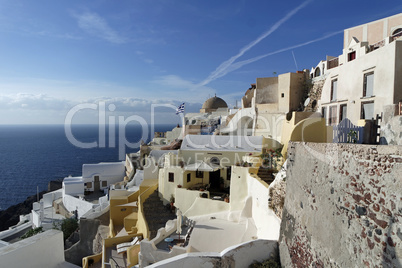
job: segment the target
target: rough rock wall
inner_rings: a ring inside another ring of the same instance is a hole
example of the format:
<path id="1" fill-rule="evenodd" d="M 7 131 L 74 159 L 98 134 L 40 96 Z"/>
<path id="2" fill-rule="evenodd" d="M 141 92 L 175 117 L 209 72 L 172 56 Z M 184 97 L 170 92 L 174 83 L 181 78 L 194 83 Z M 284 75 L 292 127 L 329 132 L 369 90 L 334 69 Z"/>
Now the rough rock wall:
<path id="1" fill-rule="evenodd" d="M 93 249 L 93 241 L 96 236 L 100 222 L 99 220 L 87 219 L 80 219 L 80 241 L 75 244 L 65 251 L 65 260 L 76 265 L 82 265 L 82 258 L 94 254 Z"/>
<path id="2" fill-rule="evenodd" d="M 100 212 L 94 213 L 87 218 L 81 218 L 80 221 L 79 234 L 80 240 L 75 244 L 65 251 L 65 261 L 81 266 L 82 264 L 82 258 L 91 255 L 95 253 L 99 253 L 99 239 L 104 238 L 105 231 L 107 233 L 109 221 L 109 207 Z M 103 225 L 103 229 L 99 227 Z M 101 234 L 98 233 L 101 232 Z"/>
<path id="3" fill-rule="evenodd" d="M 383 146 L 340 144 L 290 143 L 288 151 L 289 155 L 287 179 L 287 192 L 283 214 L 280 237 L 280 252 L 281 262 L 284 267 L 402 267 L 402 146 Z"/>
<path id="4" fill-rule="evenodd" d="M 317 110 L 317 102 L 321 99 L 322 89 L 324 85 L 325 81 L 325 79 L 314 82 L 312 85 L 310 85 L 306 86 L 309 87 L 311 86 L 311 89 L 309 89 L 308 97 L 310 98 L 310 102 L 309 103 L 304 109 L 305 112 L 316 112 Z M 306 83 L 312 83 L 308 81 L 307 81 Z"/>
<path id="5" fill-rule="evenodd" d="M 381 122 L 380 139 L 380 144 L 389 145 L 402 145 L 402 116 L 395 115 L 396 109 L 397 109 L 396 105 L 390 105 L 384 107 L 383 117 L 383 121 Z"/>
<path id="6" fill-rule="evenodd" d="M 280 181 L 280 182 L 276 184 L 271 188 L 269 190 L 269 206 L 275 213 L 279 218 L 282 218 L 283 207 L 286 194 L 286 182 L 284 181 Z"/>

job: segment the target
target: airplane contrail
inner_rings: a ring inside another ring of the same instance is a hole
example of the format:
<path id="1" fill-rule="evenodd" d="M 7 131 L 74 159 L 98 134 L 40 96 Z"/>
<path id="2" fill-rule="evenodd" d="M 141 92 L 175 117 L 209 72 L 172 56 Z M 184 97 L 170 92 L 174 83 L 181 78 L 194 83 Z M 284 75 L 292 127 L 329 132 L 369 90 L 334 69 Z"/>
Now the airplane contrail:
<path id="1" fill-rule="evenodd" d="M 271 28 L 256 39 L 241 49 L 239 53 L 220 64 L 206 79 L 199 84 L 199 86 L 204 86 L 216 79 L 222 76 L 222 73 L 227 73 L 226 70 L 231 67 L 232 63 L 257 44 L 275 31 L 284 23 L 288 20 L 300 10 L 314 0 L 307 0 L 297 7 L 291 11 L 285 16 L 274 24 Z"/>
<path id="2" fill-rule="evenodd" d="M 322 37 L 315 39 L 299 44 L 285 48 L 281 49 L 262 55 L 238 62 L 232 64 L 218 75 L 215 79 L 219 78 L 231 72 L 240 68 L 245 65 L 252 63 L 266 57 L 273 55 L 290 50 L 304 46 L 323 40 L 343 32 L 343 30 L 339 31 L 337 31 L 326 35 Z"/>

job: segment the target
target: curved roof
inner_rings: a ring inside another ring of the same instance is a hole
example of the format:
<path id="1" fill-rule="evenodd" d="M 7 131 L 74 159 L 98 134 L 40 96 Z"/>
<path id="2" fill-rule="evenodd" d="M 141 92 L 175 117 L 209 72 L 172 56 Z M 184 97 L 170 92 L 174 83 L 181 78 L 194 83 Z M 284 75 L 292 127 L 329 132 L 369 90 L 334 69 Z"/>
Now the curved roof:
<path id="1" fill-rule="evenodd" d="M 227 103 L 222 99 L 218 97 L 215 96 L 215 97 L 210 98 L 203 103 L 202 109 L 211 109 L 226 108 L 228 107 Z"/>

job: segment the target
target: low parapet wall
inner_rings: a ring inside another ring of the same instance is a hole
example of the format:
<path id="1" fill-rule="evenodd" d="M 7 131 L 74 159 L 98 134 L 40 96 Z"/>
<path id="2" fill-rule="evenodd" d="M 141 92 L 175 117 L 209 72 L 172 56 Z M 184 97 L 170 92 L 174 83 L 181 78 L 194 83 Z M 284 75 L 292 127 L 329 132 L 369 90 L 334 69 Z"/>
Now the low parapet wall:
<path id="1" fill-rule="evenodd" d="M 402 267 L 402 235 L 400 225 L 402 221 L 402 146 L 388 146 L 337 144 L 299 143 L 289 143 L 288 154 L 287 191 L 281 226 L 280 241 L 281 264 L 286 267 Z"/>
<path id="2" fill-rule="evenodd" d="M 68 267 L 64 260 L 63 233 L 57 230 L 52 229 L 9 245 L 1 248 L 0 253 L 1 267 Z"/>
<path id="3" fill-rule="evenodd" d="M 275 257 L 278 253 L 278 248 L 277 241 L 267 240 L 256 240 L 248 242 L 228 248 L 220 253 L 185 253 L 175 257 L 162 261 L 146 267 L 152 268 L 161 267 L 165 268 L 188 267 L 247 267 L 256 261 L 261 262 L 271 257 Z"/>
<path id="4" fill-rule="evenodd" d="M 149 241 L 145 238 L 141 243 L 141 249 L 139 257 L 140 263 L 140 267 L 144 267 L 153 262 L 158 262 L 162 260 L 170 258 L 187 252 L 186 248 L 181 247 L 177 246 L 173 246 L 173 247 L 170 251 L 158 249 L 156 245 L 172 234 L 177 230 L 177 220 L 170 220 L 166 223 L 165 228 L 159 229 L 157 235 L 153 240 Z"/>

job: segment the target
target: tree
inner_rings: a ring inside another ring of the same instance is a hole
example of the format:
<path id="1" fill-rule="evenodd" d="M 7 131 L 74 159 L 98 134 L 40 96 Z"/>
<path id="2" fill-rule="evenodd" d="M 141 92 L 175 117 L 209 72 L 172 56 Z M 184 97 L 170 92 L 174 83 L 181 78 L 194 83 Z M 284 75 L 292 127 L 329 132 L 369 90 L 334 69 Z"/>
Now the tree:
<path id="1" fill-rule="evenodd" d="M 78 229 L 78 220 L 74 218 L 69 218 L 63 220 L 60 226 L 63 233 L 64 240 L 66 240 L 74 231 Z"/>

